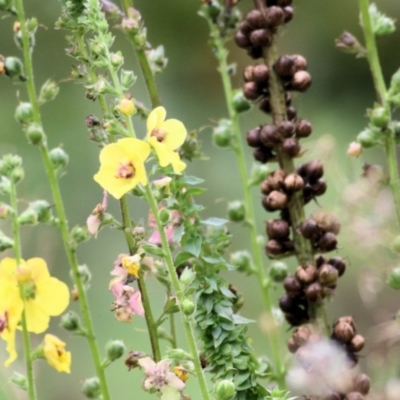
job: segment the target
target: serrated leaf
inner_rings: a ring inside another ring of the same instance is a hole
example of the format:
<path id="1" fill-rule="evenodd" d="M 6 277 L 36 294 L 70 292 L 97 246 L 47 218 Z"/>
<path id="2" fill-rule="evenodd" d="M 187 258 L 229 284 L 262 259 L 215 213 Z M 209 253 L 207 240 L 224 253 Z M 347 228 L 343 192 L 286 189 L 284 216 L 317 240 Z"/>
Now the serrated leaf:
<path id="1" fill-rule="evenodd" d="M 165 255 L 163 251 L 160 247 L 154 245 L 150 245 L 149 244 L 141 246 L 144 250 L 146 253 L 161 257 L 165 257 Z"/>
<path id="2" fill-rule="evenodd" d="M 212 217 L 205 220 L 200 221 L 201 224 L 210 226 L 219 227 L 224 225 L 228 222 L 229 222 L 228 220 L 214 217 Z"/>

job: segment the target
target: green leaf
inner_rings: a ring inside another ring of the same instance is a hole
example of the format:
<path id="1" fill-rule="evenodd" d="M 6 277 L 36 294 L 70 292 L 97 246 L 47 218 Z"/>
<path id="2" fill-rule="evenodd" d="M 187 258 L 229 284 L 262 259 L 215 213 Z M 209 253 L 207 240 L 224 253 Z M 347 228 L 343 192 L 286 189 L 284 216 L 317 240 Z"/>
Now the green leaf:
<path id="1" fill-rule="evenodd" d="M 197 185 L 204 182 L 204 179 L 199 178 L 194 176 L 186 176 L 181 180 L 185 183 L 189 185 Z"/>
<path id="2" fill-rule="evenodd" d="M 174 264 L 177 266 L 179 266 L 189 259 L 193 257 L 193 254 L 189 252 L 181 252 L 176 256 Z"/>
<path id="3" fill-rule="evenodd" d="M 183 248 L 185 251 L 190 253 L 196 257 L 198 257 L 200 254 L 202 244 L 202 240 L 203 240 L 201 236 L 197 236 L 195 237 L 191 237 L 187 240 L 185 242 L 183 246 Z"/>
<path id="4" fill-rule="evenodd" d="M 210 256 L 203 256 L 202 259 L 208 263 L 211 264 L 215 264 L 224 263 L 224 259 L 220 256 L 217 254 Z"/>
<path id="5" fill-rule="evenodd" d="M 224 225 L 228 222 L 229 222 L 228 220 L 219 218 L 212 217 L 205 220 L 200 221 L 201 224 L 210 226 L 219 227 Z"/>
<path id="6" fill-rule="evenodd" d="M 227 298 L 234 298 L 236 297 L 234 293 L 232 293 L 232 291 L 227 287 L 224 286 L 220 287 L 220 292 Z"/>
<path id="7" fill-rule="evenodd" d="M 165 257 L 165 254 L 161 248 L 155 245 L 146 244 L 146 245 L 141 246 L 146 253 L 161 257 Z"/>
<path id="8" fill-rule="evenodd" d="M 235 324 L 246 324 L 256 322 L 253 320 L 251 320 L 241 316 L 237 314 L 234 314 L 233 316 L 233 320 Z"/>

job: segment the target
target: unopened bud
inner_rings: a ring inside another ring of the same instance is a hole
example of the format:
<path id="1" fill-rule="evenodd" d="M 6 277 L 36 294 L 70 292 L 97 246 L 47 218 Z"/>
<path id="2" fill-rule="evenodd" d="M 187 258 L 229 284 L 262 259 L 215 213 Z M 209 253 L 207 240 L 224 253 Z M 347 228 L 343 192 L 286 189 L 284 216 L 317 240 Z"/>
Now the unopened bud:
<path id="1" fill-rule="evenodd" d="M 43 200 L 38 200 L 30 203 L 28 208 L 18 217 L 18 220 L 21 225 L 25 224 L 29 224 L 33 225 L 37 223 L 47 223 L 53 221 L 53 216 L 51 211 L 52 207 L 47 201 Z"/>
<path id="2" fill-rule="evenodd" d="M 28 124 L 32 122 L 34 118 L 33 113 L 33 108 L 31 104 L 32 103 L 25 102 L 21 102 L 17 107 L 15 113 L 15 117 L 19 123 L 24 124 Z"/>
<path id="3" fill-rule="evenodd" d="M 109 361 L 114 361 L 123 356 L 124 353 L 126 349 L 124 342 L 121 340 L 111 340 L 113 341 L 108 342 L 106 346 L 106 355 Z"/>
<path id="4" fill-rule="evenodd" d="M 271 263 L 270 267 L 269 272 L 270 277 L 276 282 L 281 282 L 287 277 L 288 273 L 288 267 L 286 263 L 280 261 L 276 261 L 272 263 Z"/>
<path id="5" fill-rule="evenodd" d="M 100 382 L 98 378 L 99 377 L 94 377 L 90 378 L 87 378 L 84 382 L 82 386 L 82 391 L 85 395 L 88 398 L 93 399 L 97 399 L 101 395 L 101 391 Z"/>
<path id="6" fill-rule="evenodd" d="M 249 252 L 245 250 L 241 250 L 243 251 L 237 251 L 231 254 L 230 259 L 230 263 L 237 267 L 238 271 L 245 272 L 249 272 L 251 267 L 252 261 L 251 256 Z"/>
<path id="7" fill-rule="evenodd" d="M 87 228 L 84 228 L 80 226 L 76 226 L 72 228 L 71 232 L 71 236 L 75 244 L 78 244 L 88 240 L 92 237 L 91 236 L 88 231 Z"/>
<path id="8" fill-rule="evenodd" d="M 13 248 L 14 244 L 14 240 L 5 235 L 0 230 L 0 252 L 2 252 L 8 249 Z"/>
<path id="9" fill-rule="evenodd" d="M 371 123 L 375 126 L 382 129 L 386 128 L 388 126 L 390 119 L 389 113 L 387 108 L 383 107 L 375 107 L 370 113 L 370 115 Z"/>
<path id="10" fill-rule="evenodd" d="M 116 108 L 125 116 L 130 116 L 136 113 L 136 109 L 135 107 L 132 99 L 131 99 L 124 98 L 120 100 Z"/>
<path id="11" fill-rule="evenodd" d="M 398 290 L 400 290 L 400 267 L 395 267 L 397 268 L 393 268 L 389 275 L 387 280 L 387 284 L 393 289 Z"/>
<path id="12" fill-rule="evenodd" d="M 251 104 L 245 97 L 242 90 L 236 90 L 234 94 L 232 99 L 232 103 L 233 107 L 237 114 L 238 113 L 242 113 L 249 110 L 251 108 Z"/>
<path id="13" fill-rule="evenodd" d="M 195 305 L 192 300 L 185 298 L 182 302 L 181 304 L 181 308 L 184 314 L 188 316 L 192 315 L 195 310 Z"/>
<path id="14" fill-rule="evenodd" d="M 348 148 L 347 153 L 349 156 L 357 158 L 362 152 L 362 148 L 363 148 L 361 144 L 357 142 L 351 142 Z"/>
<path id="15" fill-rule="evenodd" d="M 79 317 L 76 313 L 72 311 L 69 311 L 61 316 L 61 326 L 65 329 L 69 331 L 76 331 L 80 329 L 81 325 Z"/>
<path id="16" fill-rule="evenodd" d="M 220 381 L 219 381 L 215 384 L 214 391 L 216 396 L 216 400 L 231 400 L 236 394 L 236 390 L 235 385 L 232 380 L 225 379 Z"/>
<path id="17" fill-rule="evenodd" d="M 11 56 L 12 57 L 6 57 L 4 61 L 4 67 L 6 75 L 12 78 L 16 77 L 23 81 L 27 79 L 25 78 L 24 73 L 24 69 L 22 61 L 19 58 Z"/>
<path id="18" fill-rule="evenodd" d="M 41 126 L 35 123 L 30 123 L 32 124 L 29 124 L 25 131 L 26 135 L 27 138 L 30 144 L 34 145 L 38 145 L 42 143 L 45 136 L 43 129 Z"/>
<path id="19" fill-rule="evenodd" d="M 40 104 L 53 100 L 57 95 L 59 91 L 59 87 L 53 80 L 49 79 L 43 85 L 40 91 L 39 97 L 38 99 Z"/>
<path id="20" fill-rule="evenodd" d="M 246 215 L 246 212 L 245 207 L 243 202 L 239 200 L 234 200 L 236 201 L 229 202 L 228 205 L 228 216 L 230 220 L 231 221 L 236 222 L 240 222 L 244 220 Z"/>
<path id="21" fill-rule="evenodd" d="M 68 154 L 60 147 L 57 147 L 50 150 L 49 155 L 52 164 L 54 169 L 58 171 L 63 169 L 68 164 L 69 158 Z"/>
<path id="22" fill-rule="evenodd" d="M 218 124 L 218 126 L 214 128 L 213 133 L 213 140 L 215 145 L 219 147 L 227 147 L 230 145 L 232 137 L 232 130 L 231 123 L 230 121 L 225 119 L 221 119 Z"/>

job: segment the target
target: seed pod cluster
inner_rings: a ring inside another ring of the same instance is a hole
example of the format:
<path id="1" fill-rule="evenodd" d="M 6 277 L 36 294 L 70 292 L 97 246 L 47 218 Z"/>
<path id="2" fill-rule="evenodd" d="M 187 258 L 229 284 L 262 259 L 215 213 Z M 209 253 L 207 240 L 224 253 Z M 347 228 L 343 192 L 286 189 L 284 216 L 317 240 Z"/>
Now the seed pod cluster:
<path id="1" fill-rule="evenodd" d="M 337 283 L 337 279 L 344 274 L 346 266 L 343 260 L 339 257 L 328 259 L 323 256 L 318 256 L 315 261 L 315 265 L 309 264 L 298 266 L 294 276 L 289 276 L 284 279 L 283 284 L 286 293 L 279 301 L 279 306 L 284 313 L 287 321 L 291 326 L 299 326 L 309 321 L 309 304 L 319 302 L 327 296 L 332 295 Z"/>

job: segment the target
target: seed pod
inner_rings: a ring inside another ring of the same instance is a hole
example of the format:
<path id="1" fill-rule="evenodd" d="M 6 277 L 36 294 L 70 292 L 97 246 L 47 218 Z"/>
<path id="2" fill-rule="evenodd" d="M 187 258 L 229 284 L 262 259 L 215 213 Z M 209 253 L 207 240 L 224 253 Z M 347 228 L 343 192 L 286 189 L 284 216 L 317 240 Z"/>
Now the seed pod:
<path id="1" fill-rule="evenodd" d="M 321 178 L 315 183 L 310 185 L 310 187 L 312 191 L 314 196 L 319 196 L 323 195 L 326 191 L 327 189 L 327 185 L 325 180 Z"/>
<path id="2" fill-rule="evenodd" d="M 273 28 L 278 26 L 284 23 L 285 14 L 281 7 L 271 6 L 266 10 L 265 14 L 265 18 L 267 25 L 268 26 Z"/>
<path id="3" fill-rule="evenodd" d="M 324 395 L 323 400 L 342 400 L 343 398 L 341 394 L 335 391 L 328 391 L 330 392 Z"/>
<path id="4" fill-rule="evenodd" d="M 338 271 L 338 275 L 339 277 L 343 275 L 345 271 L 346 267 L 346 265 L 342 258 L 340 257 L 336 257 L 331 259 L 327 262 L 331 265 Z"/>
<path id="5" fill-rule="evenodd" d="M 298 191 L 303 189 L 304 183 L 304 182 L 301 176 L 295 173 L 291 174 L 290 174 L 285 178 L 284 183 L 284 185 L 285 189 L 289 192 L 293 192 Z"/>
<path id="6" fill-rule="evenodd" d="M 322 255 L 320 255 L 315 258 L 315 264 L 317 268 L 317 269 L 321 267 L 323 265 L 327 263 L 328 261 L 326 257 Z"/>
<path id="7" fill-rule="evenodd" d="M 275 158 L 271 151 L 268 149 L 262 146 L 260 147 L 258 147 L 253 150 L 253 157 L 258 161 L 265 164 L 266 163 L 272 159 L 274 159 Z"/>
<path id="8" fill-rule="evenodd" d="M 291 5 L 293 0 L 278 0 L 277 3 L 278 6 L 283 8 L 284 7 Z"/>
<path id="9" fill-rule="evenodd" d="M 289 338 L 287 342 L 287 346 L 289 351 L 294 354 L 298 349 L 299 348 L 295 343 L 293 339 L 293 337 L 292 337 L 290 338 Z"/>
<path id="10" fill-rule="evenodd" d="M 245 83 L 242 88 L 244 96 L 249 100 L 255 100 L 259 98 L 262 93 L 258 86 L 255 82 L 251 81 Z"/>
<path id="11" fill-rule="evenodd" d="M 270 113 L 271 111 L 271 106 L 270 101 L 268 96 L 263 96 L 265 97 L 262 97 L 259 103 L 259 109 L 264 112 L 266 113 Z"/>
<path id="12" fill-rule="evenodd" d="M 337 247 L 337 241 L 336 237 L 333 233 L 329 232 L 325 232 L 318 241 L 318 247 L 323 251 L 324 251 L 328 252 L 336 249 Z"/>
<path id="13" fill-rule="evenodd" d="M 261 190 L 262 193 L 266 195 L 267 195 L 273 190 L 270 185 L 267 179 L 263 181 L 260 186 Z"/>
<path id="14" fill-rule="evenodd" d="M 323 288 L 320 283 L 316 282 L 315 282 L 311 284 L 305 289 L 305 294 L 308 300 L 312 302 L 316 302 L 324 298 L 325 294 Z"/>
<path id="15" fill-rule="evenodd" d="M 255 66 L 254 67 L 252 73 L 253 79 L 257 84 L 262 85 L 266 85 L 268 81 L 269 77 L 269 71 L 268 67 L 264 64 L 259 64 Z"/>
<path id="16" fill-rule="evenodd" d="M 260 147 L 261 145 L 260 135 L 261 129 L 259 126 L 248 131 L 246 135 L 247 144 L 251 147 Z"/>
<path id="17" fill-rule="evenodd" d="M 292 20 L 294 15 L 294 11 L 292 7 L 288 6 L 283 8 L 284 14 L 284 22 L 285 24 L 291 21 Z"/>
<path id="18" fill-rule="evenodd" d="M 312 333 L 309 327 L 305 326 L 304 326 L 297 328 L 293 331 L 292 338 L 294 342 L 294 344 L 298 347 L 305 345 L 308 341 Z"/>
<path id="19" fill-rule="evenodd" d="M 303 309 L 299 308 L 298 308 L 295 313 L 285 313 L 285 318 L 288 323 L 292 326 L 299 326 L 304 324 L 308 322 L 309 320 L 309 316 L 307 311 Z"/>
<path id="20" fill-rule="evenodd" d="M 335 285 L 337 281 L 338 277 L 338 272 L 335 267 L 334 267 L 330 264 L 323 264 L 318 270 L 318 280 L 322 285 L 327 286 Z"/>
<path id="21" fill-rule="evenodd" d="M 340 342 L 347 343 L 351 341 L 355 335 L 355 330 L 353 326 L 348 322 L 342 320 L 338 320 L 340 321 L 336 323 L 334 327 L 334 334 L 335 338 L 339 340 Z"/>
<path id="22" fill-rule="evenodd" d="M 282 145 L 282 152 L 292 158 L 297 156 L 300 152 L 301 147 L 298 141 L 298 139 L 289 137 L 285 139 Z"/>
<path id="23" fill-rule="evenodd" d="M 273 211 L 282 209 L 287 207 L 288 203 L 288 197 L 286 194 L 276 190 L 274 190 L 267 196 L 266 201 L 267 210 L 269 211 Z"/>
<path id="24" fill-rule="evenodd" d="M 308 72 L 301 70 L 296 72 L 295 72 L 289 84 L 289 86 L 290 90 L 294 90 L 302 92 L 306 91 L 311 85 L 312 81 L 311 76 Z"/>
<path id="25" fill-rule="evenodd" d="M 290 233 L 290 230 L 289 225 L 286 221 L 277 219 L 279 220 L 271 220 L 267 221 L 266 230 L 269 239 L 272 239 L 283 240 L 289 237 Z"/>
<path id="26" fill-rule="evenodd" d="M 276 256 L 280 255 L 284 253 L 284 249 L 281 243 L 276 240 L 269 240 L 266 245 L 265 248 L 266 253 L 267 255 Z"/>
<path id="27" fill-rule="evenodd" d="M 307 70 L 308 67 L 306 58 L 301 55 L 295 54 L 297 55 L 292 55 L 292 57 L 294 61 L 296 69 L 296 71 L 305 70 Z"/>
<path id="28" fill-rule="evenodd" d="M 314 220 L 310 219 L 303 221 L 300 225 L 300 231 L 303 236 L 307 239 L 313 239 L 317 237 L 320 233 L 320 231 L 317 224 Z"/>
<path id="29" fill-rule="evenodd" d="M 279 301 L 279 305 L 280 309 L 284 312 L 292 312 L 293 310 L 297 308 L 297 303 L 296 305 L 295 299 L 287 294 L 286 294 L 280 298 Z"/>
<path id="30" fill-rule="evenodd" d="M 268 182 L 270 186 L 273 190 L 278 190 L 284 187 L 284 180 L 286 176 L 285 170 L 279 169 L 270 173 L 267 177 Z"/>
<path id="31" fill-rule="evenodd" d="M 364 396 L 358 392 L 351 392 L 346 395 L 345 400 L 364 400 Z"/>
<path id="32" fill-rule="evenodd" d="M 292 296 L 296 296 L 302 293 L 302 286 L 300 282 L 296 277 L 292 276 L 288 276 L 288 277 L 284 279 L 283 284 L 284 290 L 285 288 L 286 293 Z"/>
<path id="33" fill-rule="evenodd" d="M 271 45 L 272 41 L 272 35 L 270 30 L 268 29 L 257 29 L 250 33 L 250 40 L 251 44 L 256 47 L 266 47 Z"/>
<path id="34" fill-rule="evenodd" d="M 295 275 L 298 280 L 302 283 L 305 284 L 309 284 L 313 282 L 317 279 L 317 272 L 315 267 L 311 264 L 306 264 L 297 267 Z"/>
<path id="35" fill-rule="evenodd" d="M 261 128 L 260 133 L 260 140 L 264 146 L 272 148 L 274 147 L 281 142 L 281 138 L 279 134 L 275 125 L 265 125 Z"/>
<path id="36" fill-rule="evenodd" d="M 362 350 L 364 348 L 365 344 L 365 339 L 362 335 L 356 334 L 351 340 L 351 341 L 348 345 L 348 349 L 353 352 L 358 352 Z"/>
<path id="37" fill-rule="evenodd" d="M 245 20 L 252 29 L 253 30 L 262 28 L 265 24 L 265 19 L 263 15 L 260 10 L 254 9 L 250 11 L 249 11 L 245 18 Z"/>
<path id="38" fill-rule="evenodd" d="M 303 166 L 304 168 L 305 173 L 309 180 L 314 182 L 316 181 L 323 176 L 324 172 L 323 165 L 319 160 L 314 160 L 309 162 Z"/>
<path id="39" fill-rule="evenodd" d="M 256 47 L 252 46 L 248 48 L 247 47 L 247 52 L 248 56 L 252 58 L 253 59 L 258 59 L 262 57 L 263 55 L 263 51 L 262 47 Z"/>
<path id="40" fill-rule="evenodd" d="M 297 115 L 297 111 L 294 107 L 290 106 L 291 107 L 287 107 L 286 111 L 287 119 L 291 121 L 296 119 Z"/>
<path id="41" fill-rule="evenodd" d="M 292 136 L 293 134 L 295 129 L 295 125 L 290 121 L 282 121 L 276 128 L 280 136 L 284 138 L 288 138 Z"/>
<path id="42" fill-rule="evenodd" d="M 312 218 L 317 224 L 321 231 L 327 232 L 331 232 L 335 234 L 338 234 L 340 230 L 340 224 L 338 220 L 334 214 L 323 211 L 313 214 Z"/>
<path id="43" fill-rule="evenodd" d="M 366 395 L 369 393 L 371 380 L 370 379 L 366 374 L 358 374 L 354 379 L 354 390 L 364 395 Z"/>
<path id="44" fill-rule="evenodd" d="M 278 58 L 274 65 L 274 68 L 277 74 L 282 78 L 290 78 L 295 74 L 296 68 L 295 63 L 292 57 L 288 55 L 285 55 Z"/>
<path id="45" fill-rule="evenodd" d="M 245 35 L 249 35 L 253 29 L 250 25 L 248 21 L 245 19 L 240 23 L 239 28 L 239 30 Z"/>
<path id="46" fill-rule="evenodd" d="M 240 30 L 238 31 L 237 31 L 234 37 L 235 44 L 240 48 L 246 48 L 250 46 L 251 46 L 251 42 L 248 36 L 245 34 Z"/>
<path id="47" fill-rule="evenodd" d="M 305 120 L 301 120 L 297 121 L 297 122 L 295 130 L 296 136 L 296 137 L 300 138 L 304 138 L 310 136 L 312 132 L 312 125 L 309 121 Z"/>
<path id="48" fill-rule="evenodd" d="M 244 82 L 254 81 L 254 77 L 253 73 L 255 66 L 251 65 L 247 65 L 249 66 L 246 66 L 243 72 L 243 79 L 246 81 Z"/>

